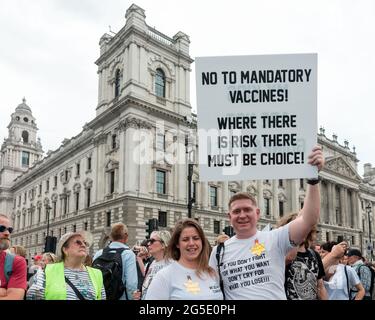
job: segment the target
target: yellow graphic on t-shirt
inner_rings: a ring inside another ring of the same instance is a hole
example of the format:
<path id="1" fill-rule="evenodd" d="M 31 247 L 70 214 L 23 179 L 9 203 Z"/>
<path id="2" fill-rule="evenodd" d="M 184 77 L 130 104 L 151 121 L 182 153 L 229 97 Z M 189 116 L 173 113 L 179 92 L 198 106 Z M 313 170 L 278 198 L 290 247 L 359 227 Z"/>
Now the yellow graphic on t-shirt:
<path id="1" fill-rule="evenodd" d="M 186 287 L 186 291 L 191 293 L 196 294 L 201 291 L 200 290 L 199 283 L 197 282 L 193 282 L 190 276 L 187 276 L 188 280 L 184 285 Z"/>
<path id="2" fill-rule="evenodd" d="M 265 251 L 265 247 L 264 244 L 260 244 L 258 240 L 255 240 L 255 244 L 254 245 L 251 249 L 251 252 L 255 255 L 259 256 Z"/>

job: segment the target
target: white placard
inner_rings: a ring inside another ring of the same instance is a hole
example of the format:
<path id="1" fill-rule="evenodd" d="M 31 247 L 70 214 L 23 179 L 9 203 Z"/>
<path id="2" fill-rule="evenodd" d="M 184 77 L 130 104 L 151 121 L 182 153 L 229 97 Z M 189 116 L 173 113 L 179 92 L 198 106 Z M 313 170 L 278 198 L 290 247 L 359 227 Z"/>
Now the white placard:
<path id="1" fill-rule="evenodd" d="M 222 181 L 262 179 L 317 178 L 317 169 L 307 163 L 310 152 L 317 143 L 317 54 L 288 54 L 282 55 L 237 56 L 215 57 L 196 57 L 197 108 L 199 149 L 199 175 L 201 181 Z"/>

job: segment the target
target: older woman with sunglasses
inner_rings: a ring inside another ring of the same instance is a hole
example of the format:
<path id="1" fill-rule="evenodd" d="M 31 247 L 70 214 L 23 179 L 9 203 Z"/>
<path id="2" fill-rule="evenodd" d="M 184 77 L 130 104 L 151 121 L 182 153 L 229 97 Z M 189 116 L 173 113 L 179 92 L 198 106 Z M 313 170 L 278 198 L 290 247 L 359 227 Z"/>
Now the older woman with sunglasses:
<path id="1" fill-rule="evenodd" d="M 172 263 L 157 273 L 148 289 L 145 299 L 148 300 L 222 300 L 223 296 L 219 286 L 219 279 L 214 269 L 209 266 L 208 262 L 210 250 L 210 246 L 201 227 L 195 219 L 186 219 L 177 222 L 171 239 L 167 248 L 167 256 L 174 260 Z"/>
<path id="2" fill-rule="evenodd" d="M 155 231 L 151 233 L 150 238 L 147 243 L 148 252 L 147 253 L 153 257 L 153 260 L 146 266 L 145 271 L 145 278 L 142 285 L 142 293 L 138 292 L 133 295 L 134 299 L 139 299 L 141 294 L 144 300 L 149 287 L 155 275 L 161 270 L 172 262 L 172 261 L 166 258 L 166 250 L 169 242 L 171 238 L 169 231 Z M 142 258 L 143 250 L 138 254 L 137 259 L 138 257 Z M 138 260 L 141 265 L 141 262 L 139 258 Z"/>
<path id="3" fill-rule="evenodd" d="M 101 271 L 84 265 L 84 262 L 88 254 L 88 250 L 90 246 L 90 235 L 86 232 L 71 232 L 62 236 L 57 247 L 57 253 L 58 259 L 62 262 L 47 264 L 45 270 L 39 270 L 36 275 L 33 283 L 27 293 L 27 299 L 32 300 L 105 300 L 106 298 L 102 275 Z"/>

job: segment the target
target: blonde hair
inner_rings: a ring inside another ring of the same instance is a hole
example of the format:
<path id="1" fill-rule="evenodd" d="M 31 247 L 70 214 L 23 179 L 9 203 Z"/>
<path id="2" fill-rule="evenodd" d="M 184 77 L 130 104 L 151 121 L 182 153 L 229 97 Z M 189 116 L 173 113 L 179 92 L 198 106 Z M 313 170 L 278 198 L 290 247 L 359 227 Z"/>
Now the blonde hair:
<path id="1" fill-rule="evenodd" d="M 23 257 L 26 258 L 26 249 L 22 246 L 18 245 L 14 245 L 10 247 L 14 249 L 14 252 L 15 254 Z"/>
<path id="2" fill-rule="evenodd" d="M 47 252 L 42 255 L 42 260 L 47 259 L 48 259 L 49 263 L 55 263 L 57 262 L 57 258 L 56 255 L 50 252 Z"/>

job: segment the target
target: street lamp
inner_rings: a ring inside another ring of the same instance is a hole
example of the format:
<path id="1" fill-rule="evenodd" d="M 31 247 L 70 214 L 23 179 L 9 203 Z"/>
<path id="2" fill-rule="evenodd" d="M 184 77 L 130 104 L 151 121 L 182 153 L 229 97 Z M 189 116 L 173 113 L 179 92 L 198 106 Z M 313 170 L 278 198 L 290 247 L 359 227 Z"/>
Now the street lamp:
<path id="1" fill-rule="evenodd" d="M 188 182 L 188 218 L 192 218 L 192 205 L 195 200 L 192 196 L 192 185 L 193 167 L 193 163 L 190 163 L 190 153 L 188 149 L 189 142 L 189 138 L 188 135 L 185 135 L 185 142 L 186 158 L 188 166 L 188 176 L 187 174 Z"/>
<path id="2" fill-rule="evenodd" d="M 55 253 L 57 237 L 49 236 L 49 216 L 51 208 L 48 203 L 46 203 L 45 208 L 46 208 L 47 220 L 47 231 L 45 241 L 45 245 L 44 252 L 50 252 Z"/>
<path id="3" fill-rule="evenodd" d="M 371 225 L 371 219 L 370 219 L 372 211 L 372 207 L 370 203 L 369 203 L 366 208 L 368 216 L 369 235 L 369 247 L 368 247 L 370 250 L 370 260 L 372 263 L 373 257 L 373 250 L 372 245 L 371 232 L 372 234 Z"/>

